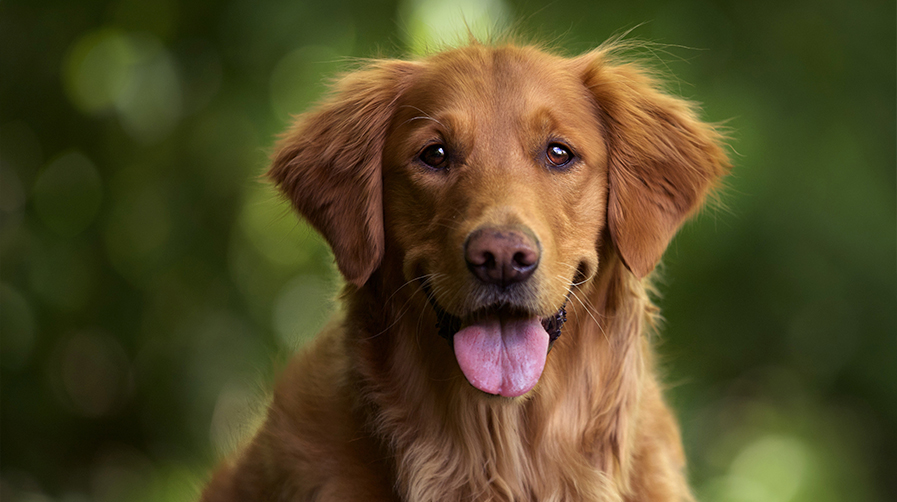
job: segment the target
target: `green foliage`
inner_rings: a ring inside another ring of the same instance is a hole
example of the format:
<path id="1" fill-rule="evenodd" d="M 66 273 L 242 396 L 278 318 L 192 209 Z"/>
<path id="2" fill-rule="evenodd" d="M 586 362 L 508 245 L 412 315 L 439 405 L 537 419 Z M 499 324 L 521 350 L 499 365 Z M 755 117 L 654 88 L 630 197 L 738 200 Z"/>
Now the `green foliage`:
<path id="1" fill-rule="evenodd" d="M 262 415 L 270 382 L 289 354 L 317 331 L 329 315 L 339 283 L 329 252 L 316 234 L 292 214 L 289 207 L 262 178 L 273 140 L 293 115 L 315 102 L 334 73 L 351 66 L 351 58 L 422 53 L 466 37 L 467 29 L 481 37 L 509 27 L 571 53 L 586 50 L 619 33 L 653 42 L 642 56 L 671 77 L 670 91 L 703 102 L 707 120 L 728 121 L 735 169 L 721 198 L 725 209 L 708 212 L 686 227 L 669 247 L 661 277 L 661 303 L 666 319 L 660 346 L 672 403 L 680 414 L 696 492 L 705 501 L 873 501 L 897 499 L 897 434 L 897 220 L 895 3 L 870 0 L 859 2 L 607 1 L 560 0 L 543 6 L 514 0 L 452 3 L 431 0 L 310 2 L 299 0 L 18 2 L 0 1 L 0 373 L 2 377 L 0 498 L 7 501 L 193 500 L 216 459 L 233 451 Z"/>

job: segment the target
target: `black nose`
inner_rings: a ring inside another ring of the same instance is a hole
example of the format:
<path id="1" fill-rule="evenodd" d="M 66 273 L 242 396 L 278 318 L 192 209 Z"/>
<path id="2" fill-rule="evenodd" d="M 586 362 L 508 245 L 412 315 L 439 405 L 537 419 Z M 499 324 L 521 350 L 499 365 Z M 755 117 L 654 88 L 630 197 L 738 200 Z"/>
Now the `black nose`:
<path id="1" fill-rule="evenodd" d="M 539 248 L 535 238 L 526 232 L 514 229 L 486 227 L 476 230 L 470 234 L 465 244 L 465 257 L 468 268 L 480 281 L 504 287 L 527 280 L 537 268 L 540 257 Z"/>

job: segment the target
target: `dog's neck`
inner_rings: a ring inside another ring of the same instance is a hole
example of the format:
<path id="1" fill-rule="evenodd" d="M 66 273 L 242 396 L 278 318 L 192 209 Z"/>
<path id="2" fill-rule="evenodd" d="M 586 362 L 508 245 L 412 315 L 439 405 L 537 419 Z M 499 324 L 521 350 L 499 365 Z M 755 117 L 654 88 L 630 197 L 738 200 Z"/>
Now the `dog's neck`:
<path id="1" fill-rule="evenodd" d="M 470 386 L 457 366 L 451 346 L 436 333 L 436 315 L 416 285 L 396 287 L 406 283 L 396 271 L 382 266 L 365 288 L 347 292 L 350 310 L 370 316 L 351 315 L 361 323 L 348 328 L 355 338 L 347 341 L 363 363 L 357 378 L 361 387 L 368 423 L 395 459 L 395 470 L 404 471 L 399 478 L 408 482 L 399 488 L 410 500 L 479 499 L 478 489 L 495 494 L 497 499 L 547 499 L 563 492 L 570 499 L 604 500 L 600 494 L 626 492 L 628 450 L 631 446 L 630 420 L 637 420 L 638 392 L 650 363 L 643 327 L 654 311 L 643 286 L 613 253 L 603 257 L 601 269 L 594 279 L 574 291 L 568 309 L 569 320 L 552 351 L 538 386 L 525 398 L 509 399 L 486 395 Z M 469 472 L 461 466 L 482 465 L 482 471 Z M 387 305 L 372 305 L 375 298 L 390 298 Z M 594 478 L 595 483 L 581 483 L 583 478 Z M 596 493 L 580 493 L 587 487 Z"/>

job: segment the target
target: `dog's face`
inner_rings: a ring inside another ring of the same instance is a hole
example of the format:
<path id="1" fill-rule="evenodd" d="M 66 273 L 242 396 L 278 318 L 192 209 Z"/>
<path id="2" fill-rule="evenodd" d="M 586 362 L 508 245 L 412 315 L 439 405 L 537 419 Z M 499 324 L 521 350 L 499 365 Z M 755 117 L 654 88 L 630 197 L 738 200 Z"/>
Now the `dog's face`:
<path id="1" fill-rule="evenodd" d="M 604 223 L 607 184 L 605 148 L 595 105 L 567 61 L 560 58 L 534 57 L 515 48 L 501 51 L 477 50 L 432 59 L 419 73 L 399 101 L 386 139 L 383 160 L 384 217 L 387 242 L 402 252 L 404 279 L 422 283 L 435 307 L 455 319 L 452 340 L 460 366 L 471 383 L 487 393 L 515 396 L 531 390 L 543 368 L 549 339 L 542 321 L 552 319 L 565 304 L 573 282 L 587 280 L 597 269 L 597 242 Z"/>
<path id="2" fill-rule="evenodd" d="M 472 46 L 413 62 L 385 61 L 345 77 L 333 98 L 315 112 L 303 116 L 282 143 L 271 173 L 300 210 L 330 242 L 339 266 L 348 280 L 361 287 L 385 260 L 399 263 L 406 284 L 415 284 L 425 292 L 452 344 L 460 367 L 471 384 L 487 393 L 512 397 L 526 394 L 535 386 L 546 363 L 552 320 L 561 315 L 574 284 L 588 283 L 598 271 L 599 246 L 610 244 L 637 277 L 650 273 L 682 219 L 698 205 L 708 187 L 727 167 L 714 128 L 696 121 L 688 104 L 658 92 L 653 81 L 636 68 L 612 64 L 605 50 L 570 59 L 550 55 L 533 48 Z M 606 228 L 613 242 L 601 243 Z"/>

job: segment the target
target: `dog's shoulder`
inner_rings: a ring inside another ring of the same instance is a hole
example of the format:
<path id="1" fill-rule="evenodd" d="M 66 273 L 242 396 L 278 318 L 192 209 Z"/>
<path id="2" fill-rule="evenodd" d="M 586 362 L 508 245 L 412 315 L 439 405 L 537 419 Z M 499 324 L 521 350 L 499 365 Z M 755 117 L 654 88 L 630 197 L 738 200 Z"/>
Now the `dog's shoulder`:
<path id="1" fill-rule="evenodd" d="M 384 462 L 372 459 L 382 458 L 368 434 L 353 399 L 357 392 L 351 377 L 351 359 L 347 353 L 344 323 L 336 321 L 292 357 L 278 381 L 264 423 L 251 443 L 233 465 L 223 467 L 213 478 L 202 502 L 228 502 L 238 500 L 396 500 L 391 484 L 382 481 L 389 478 Z"/>

